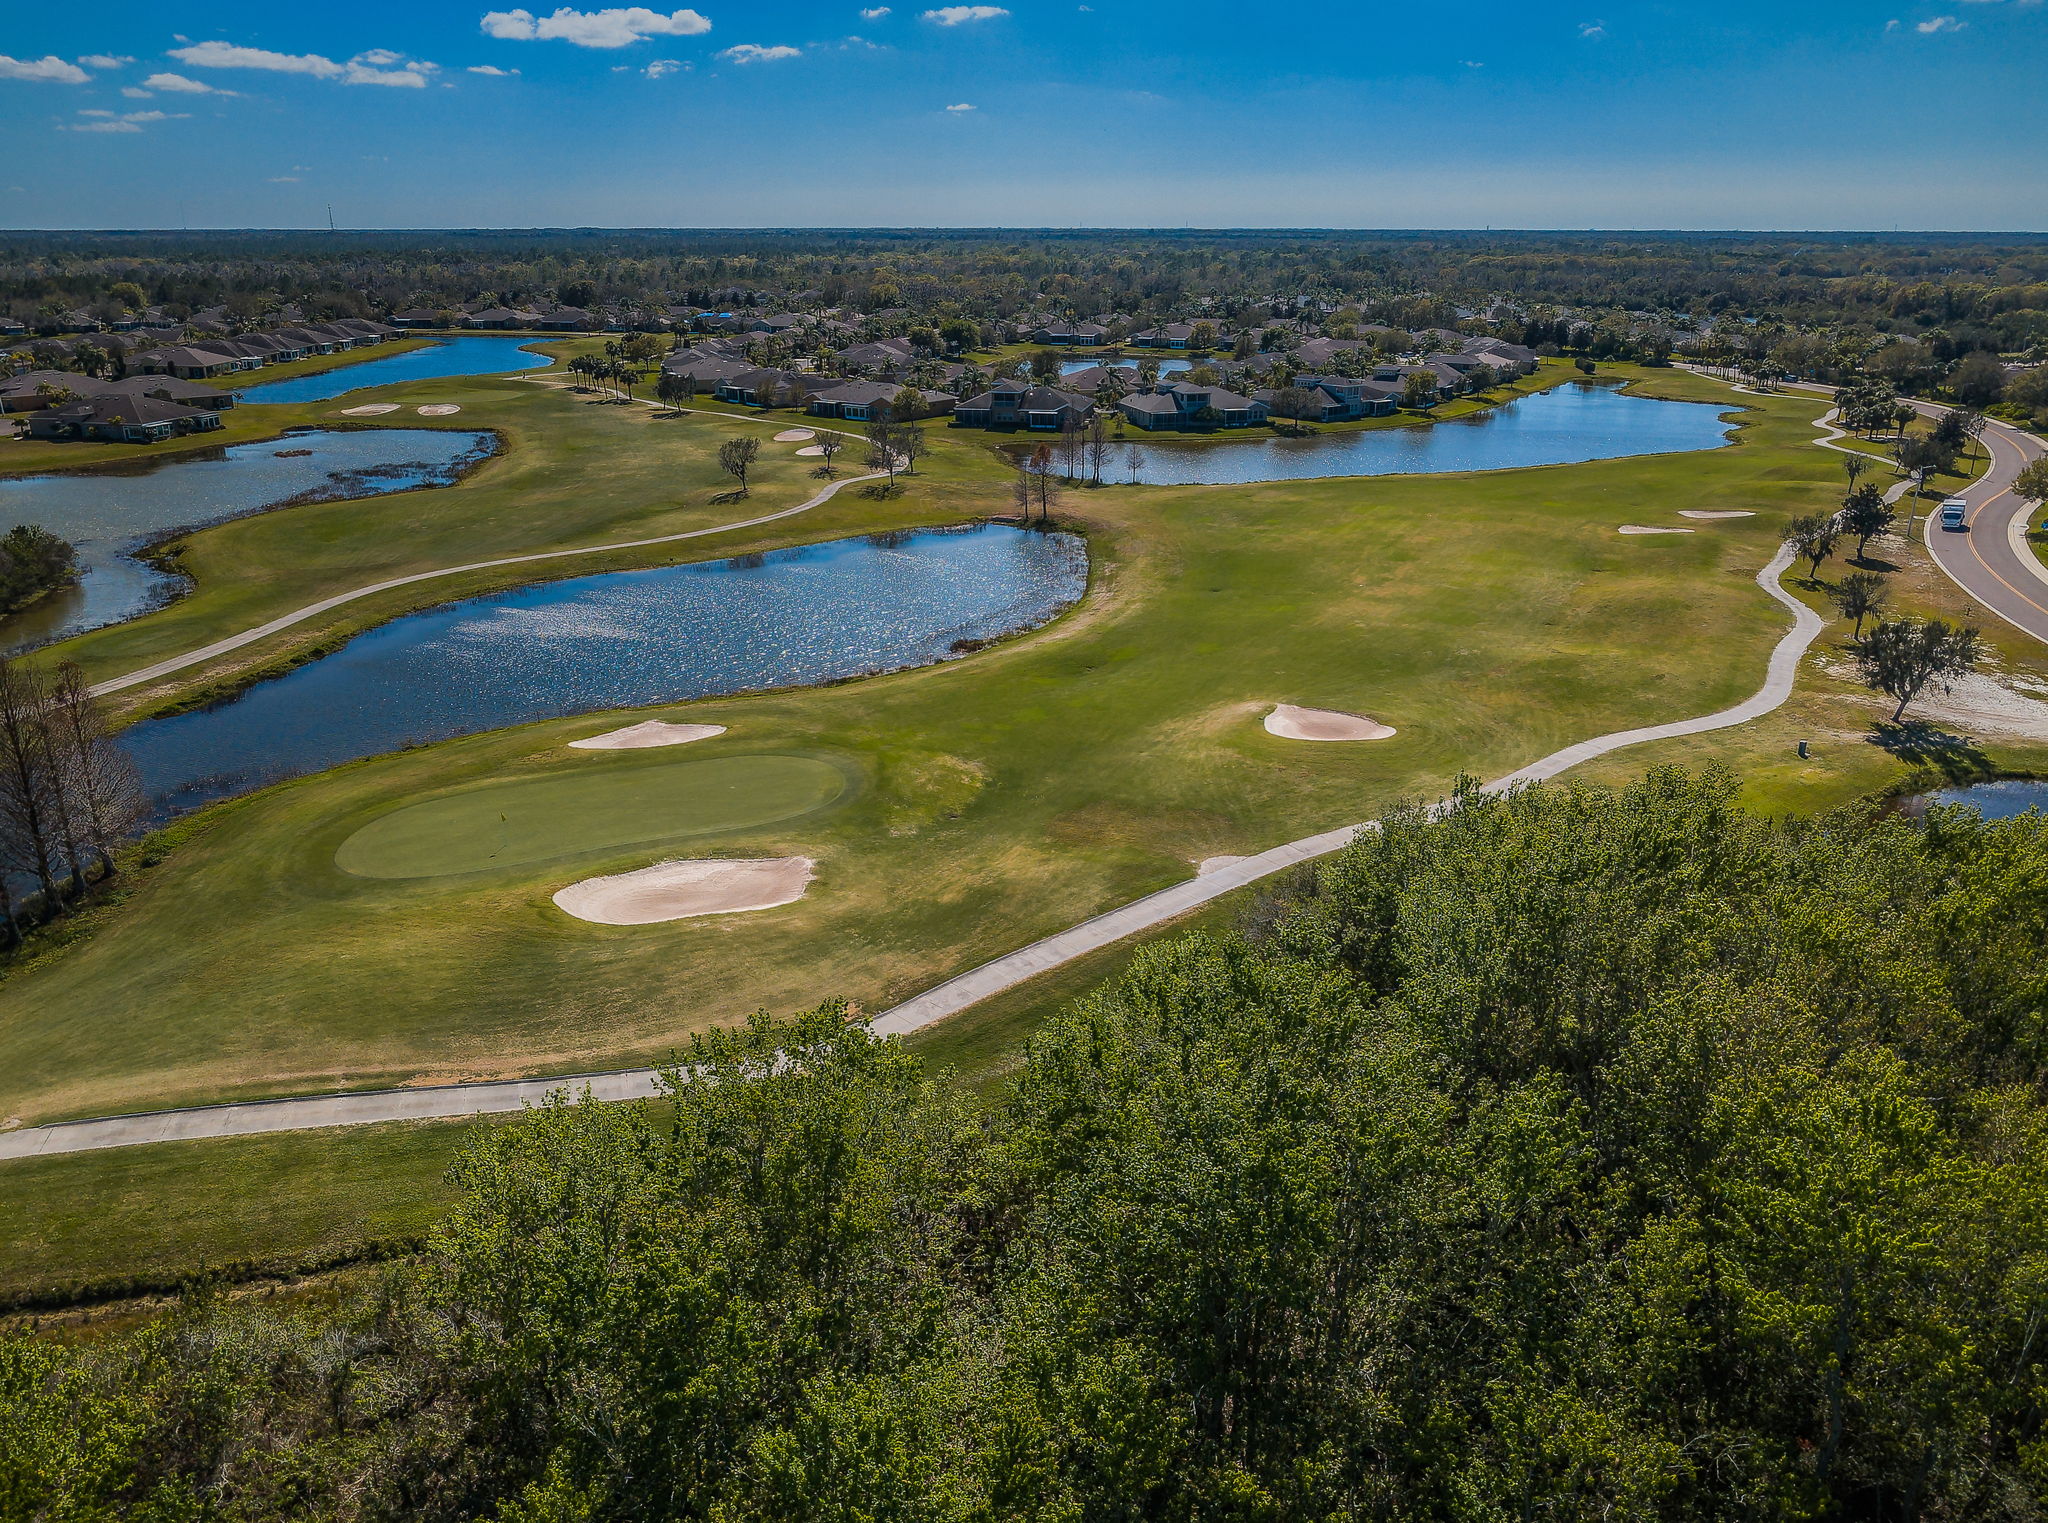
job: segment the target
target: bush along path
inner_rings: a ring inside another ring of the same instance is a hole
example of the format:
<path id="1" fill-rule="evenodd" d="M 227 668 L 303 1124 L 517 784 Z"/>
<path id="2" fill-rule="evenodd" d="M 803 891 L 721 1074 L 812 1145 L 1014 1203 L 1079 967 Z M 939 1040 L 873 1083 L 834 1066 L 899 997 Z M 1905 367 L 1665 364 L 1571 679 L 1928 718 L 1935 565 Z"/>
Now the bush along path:
<path id="1" fill-rule="evenodd" d="M 645 1068 L 532 1079 L 288 1098 L 82 1120 L 0 1133 L 0 1160 L 154 1143 L 411 1119 L 451 1118 L 521 1110 L 555 1092 L 588 1093 L 600 1100 L 648 1099 L 659 1092 L 658 1070 Z M 1075 959 L 1176 919 L 1208 902 L 1306 861 L 1338 851 L 1374 824 L 1364 821 L 1295 840 L 1152 894 L 967 971 L 876 1017 L 871 1028 L 882 1035 L 900 1035 L 924 1028 Z M 1827 622 L 1779 583 L 1795 552 L 1786 544 L 1756 576 L 1759 587 L 1793 613 L 1793 627 L 1776 643 L 1760 690 L 1736 706 L 1700 717 L 1616 732 L 1568 746 L 1487 785 L 1482 792 L 1499 792 L 1549 779 L 1600 755 L 1645 742 L 1695 735 L 1748 722 L 1777 708 L 1790 697 L 1800 661 Z"/>

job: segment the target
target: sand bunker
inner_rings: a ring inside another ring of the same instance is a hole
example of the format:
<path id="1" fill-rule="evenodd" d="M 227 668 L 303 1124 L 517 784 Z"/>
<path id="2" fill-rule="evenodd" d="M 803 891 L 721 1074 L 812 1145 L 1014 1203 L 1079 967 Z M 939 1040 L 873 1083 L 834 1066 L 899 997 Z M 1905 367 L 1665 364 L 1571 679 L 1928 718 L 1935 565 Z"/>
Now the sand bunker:
<path id="1" fill-rule="evenodd" d="M 1264 726 L 1268 732 L 1283 738 L 1311 741 L 1364 741 L 1390 738 L 1397 733 L 1395 729 L 1367 717 L 1342 712 L 1306 708 L 1279 703 L 1265 719 Z"/>
<path id="2" fill-rule="evenodd" d="M 571 748 L 597 750 L 617 750 L 651 748 L 684 744 L 726 733 L 726 727 L 721 725 L 681 724 L 650 720 L 638 724 L 569 742 Z"/>
<path id="3" fill-rule="evenodd" d="M 1687 528 L 1631 525 L 1622 525 L 1617 532 L 1626 535 L 1681 534 L 1690 534 L 1697 531 Z"/>
<path id="4" fill-rule="evenodd" d="M 459 404 L 430 404 L 420 406 L 416 410 L 419 415 L 426 416 L 446 416 L 458 413 L 463 410 Z"/>
<path id="5" fill-rule="evenodd" d="M 1232 865 L 1248 860 L 1246 856 L 1234 855 L 1219 855 L 1202 859 L 1197 865 L 1197 877 L 1205 877 Z"/>
<path id="6" fill-rule="evenodd" d="M 642 925 L 707 915 L 759 910 L 790 903 L 802 897 L 814 874 L 815 863 L 805 856 L 774 859 L 722 860 L 673 860 L 628 873 L 586 879 L 556 892 L 552 901 L 570 915 L 589 922 L 612 925 Z"/>
<path id="7" fill-rule="evenodd" d="M 1680 516 L 1701 520 L 1717 520 L 1743 518 L 1757 515 L 1751 510 L 1680 510 Z"/>
<path id="8" fill-rule="evenodd" d="M 775 442 L 782 442 L 786 443 L 807 441 L 815 437 L 815 430 L 799 428 L 785 430 L 777 433 L 774 437 Z"/>
<path id="9" fill-rule="evenodd" d="M 370 416 L 383 415 L 400 410 L 400 403 L 371 403 L 342 410 L 342 414 L 348 416 Z"/>
<path id="10" fill-rule="evenodd" d="M 800 448 L 795 452 L 798 456 L 811 457 L 821 457 L 825 452 L 821 447 L 813 445 Z"/>

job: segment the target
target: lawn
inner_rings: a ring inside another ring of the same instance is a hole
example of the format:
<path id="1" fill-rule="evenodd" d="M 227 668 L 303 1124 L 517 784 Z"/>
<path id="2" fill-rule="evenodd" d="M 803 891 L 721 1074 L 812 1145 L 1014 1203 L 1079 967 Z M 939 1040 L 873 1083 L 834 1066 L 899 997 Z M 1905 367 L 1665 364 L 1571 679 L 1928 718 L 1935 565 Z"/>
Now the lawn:
<path id="1" fill-rule="evenodd" d="M 763 1007 L 788 1010 L 843 994 L 871 1011 L 1020 943 L 1189 874 L 1201 856 L 1253 849 L 1442 790 L 1460 770 L 1488 777 L 1591 733 L 1711 710 L 1753 690 L 1785 619 L 1750 582 L 1786 517 L 1839 496 L 1839 457 L 1809 447 L 1813 398 L 1753 398 L 1738 446 L 1724 451 L 1481 475 L 1075 493 L 1069 515 L 1091 535 L 1095 581 L 1087 604 L 1044 632 L 935 668 L 839 686 L 539 724 L 356 764 L 212 810 L 85 935 L 0 984 L 0 1115 L 32 1120 L 242 1096 L 603 1067 L 665 1058 L 689 1031 Z M 0 1258 L 0 1286 L 312 1252 L 419 1229 L 446 1201 L 439 1174 L 476 1122 L 161 1146 L 0 1165 L 0 1203 L 22 1227 Z M 548 843 L 543 859 L 451 876 L 361 879 L 338 869 L 335 852 L 396 810 L 449 808 L 473 823 L 482 800 L 518 788 L 586 788 L 594 776 L 767 755 L 832 757 L 855 781 L 830 809 L 720 831 L 702 849 L 718 855 L 805 853 L 821 863 L 807 900 L 766 913 L 630 929 L 569 922 L 547 896 L 573 878 L 641 865 L 673 847 Z M 1787 709 L 1738 730 L 1604 757 L 1586 775 L 1624 777 L 1657 760 L 1736 766 L 1757 808 L 1803 812 L 1898 782 L 1911 767 L 1865 741 L 1873 698 L 1821 668 L 1842 658 L 1831 633 Z M 984 1094 L 999 1084 L 1042 1015 L 1122 967 L 1134 943 L 1069 966 L 912 1038 L 910 1044 Z M 1365 746 L 1306 746 L 1266 736 L 1256 719 L 1276 699 L 1358 710 L 1398 725 L 1397 740 Z M 564 742 L 650 715 L 731 726 L 681 753 L 594 756 Z M 1622 538 L 1613 528 L 1737 500 L 1760 512 L 1689 536 Z M 1954 612 L 1954 589 L 1918 561 L 1900 579 L 1907 611 Z M 1665 372 L 1645 379 L 1666 395 L 1725 398 L 1709 381 Z M 1254 888 L 1189 920 L 1225 925 L 1259 894 Z M 2048 748 L 1997 747 L 1995 765 L 2048 765 Z M 220 1213 L 221 1190 L 259 1206 Z"/>
<path id="2" fill-rule="evenodd" d="M 691 748 L 705 757 L 785 752 L 847 758 L 860 792 L 832 811 L 719 835 L 718 854 L 814 857 L 819 878 L 803 902 L 756 914 L 635 928 L 583 925 L 554 910 L 549 897 L 570 880 L 647 865 L 653 851 L 596 844 L 580 856 L 451 877 L 362 879 L 336 868 L 335 851 L 367 823 L 409 801 L 590 766 L 563 743 L 593 730 L 588 718 L 528 726 L 354 764 L 218 808 L 87 937 L 0 985 L 0 1113 L 30 1120 L 279 1093 L 579 1069 L 656 1058 L 700 1026 L 842 994 L 876 1010 L 965 967 L 1188 874 L 1200 857 L 1255 849 L 1445 788 L 1460 771 L 1494 776 L 1586 735 L 1715 709 L 1752 690 L 1783 615 L 1751 585 L 1784 517 L 1836 493 L 1835 457 L 1808 448 L 1811 398 L 1758 399 L 1739 445 L 1723 451 L 1458 477 L 1377 478 L 1214 488 L 1110 488 L 1069 499 L 1095 550 L 1095 587 L 1085 607 L 1041 633 L 957 663 L 818 690 L 716 700 L 650 712 L 731 729 Z M 1266 735 L 1257 720 L 1275 700 L 1366 712 L 1399 728 L 1396 740 L 1360 747 L 1303 745 Z M 1763 511 L 1686 536 L 1623 538 L 1616 526 L 1736 500 Z M 589 409 L 593 427 L 667 437 L 648 409 Z M 1710 381 L 1665 374 L 1655 384 L 1683 395 L 1723 396 Z M 579 405 L 536 388 L 504 408 Z"/>

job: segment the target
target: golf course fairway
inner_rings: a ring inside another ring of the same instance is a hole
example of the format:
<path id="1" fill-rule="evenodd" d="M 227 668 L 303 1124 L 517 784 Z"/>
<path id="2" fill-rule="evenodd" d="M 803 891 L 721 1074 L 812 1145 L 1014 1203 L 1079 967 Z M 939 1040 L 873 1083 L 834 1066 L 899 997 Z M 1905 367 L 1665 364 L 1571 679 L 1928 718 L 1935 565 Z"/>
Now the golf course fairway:
<path id="1" fill-rule="evenodd" d="M 755 754 L 621 766 L 476 787 L 403 807 L 372 821 L 347 838 L 334 854 L 337 867 L 358 878 L 428 878 L 523 866 L 592 853 L 758 826 L 811 813 L 838 801 L 849 789 L 848 775 L 828 761 L 805 755 Z"/>

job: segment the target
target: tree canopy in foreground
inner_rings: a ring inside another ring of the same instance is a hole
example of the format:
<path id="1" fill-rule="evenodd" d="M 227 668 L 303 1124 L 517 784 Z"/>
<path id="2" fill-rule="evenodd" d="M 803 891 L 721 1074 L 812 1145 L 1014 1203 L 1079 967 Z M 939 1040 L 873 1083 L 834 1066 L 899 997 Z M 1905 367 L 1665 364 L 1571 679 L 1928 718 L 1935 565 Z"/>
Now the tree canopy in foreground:
<path id="1" fill-rule="evenodd" d="M 630 1108 L 563 1104 L 486 1138 L 458 1168 L 464 1198 L 420 1257 L 353 1302 L 281 1313 L 206 1301 L 92 1347 L 0 1343 L 0 1513 L 10 1518 L 805 1519 L 2039 1519 L 2048 1485 L 2048 961 L 2048 822 L 1965 814 L 1767 823 L 1737 809 L 1730 780 L 1660 771 L 1622 792 L 1551 785 L 1501 800 L 1465 793 L 1442 819 L 1409 809 L 1260 908 L 1238 937 L 1177 939 L 1042 1031 L 1005 1100 L 977 1111 L 834 1007 L 701 1040 L 667 1123 Z"/>

